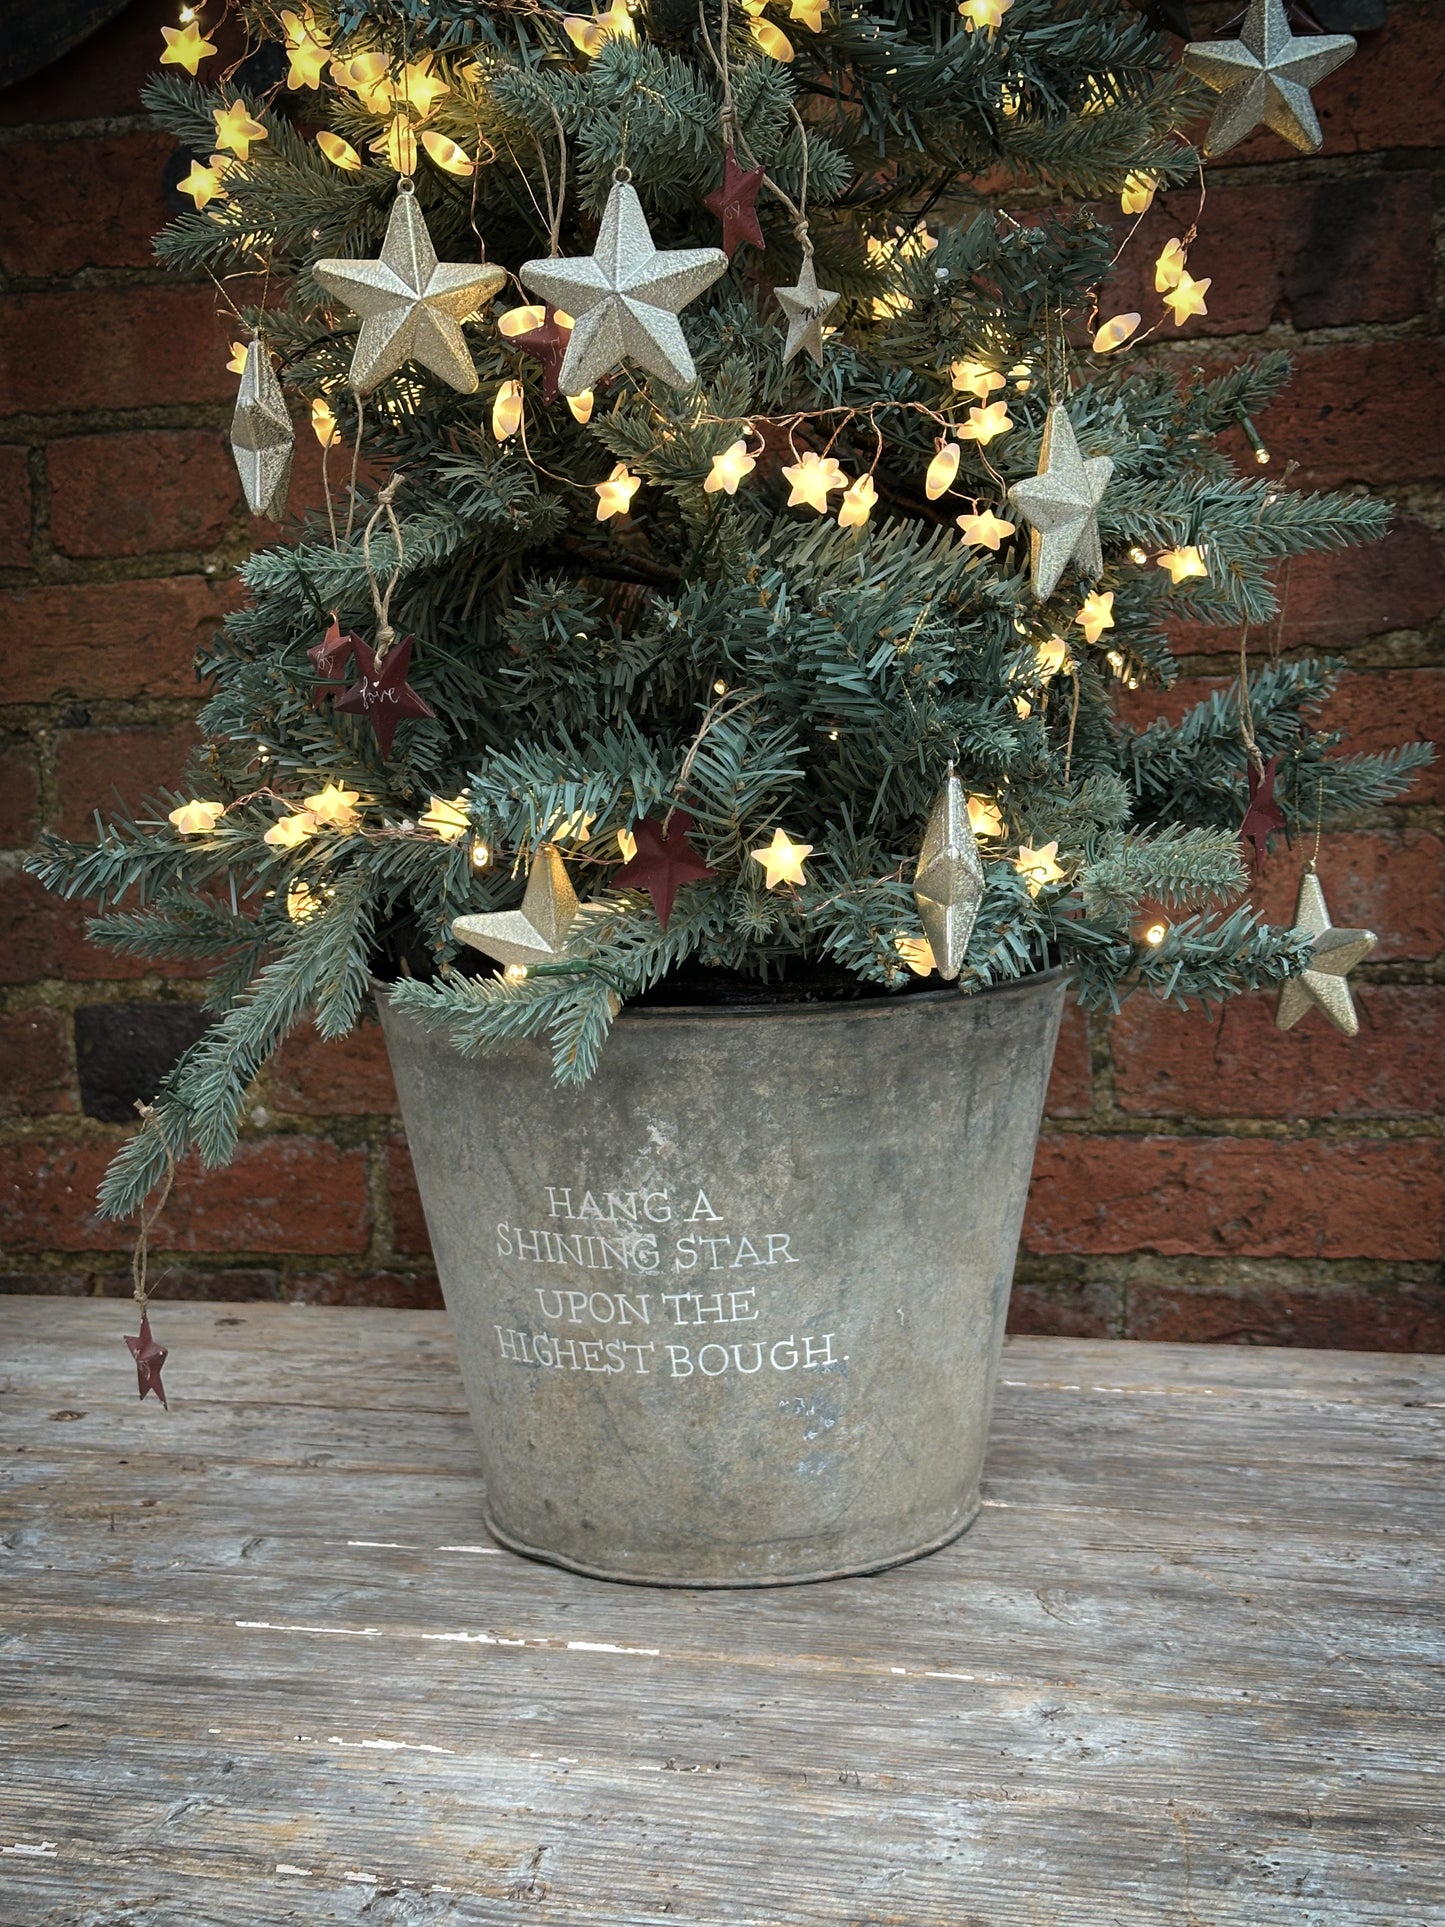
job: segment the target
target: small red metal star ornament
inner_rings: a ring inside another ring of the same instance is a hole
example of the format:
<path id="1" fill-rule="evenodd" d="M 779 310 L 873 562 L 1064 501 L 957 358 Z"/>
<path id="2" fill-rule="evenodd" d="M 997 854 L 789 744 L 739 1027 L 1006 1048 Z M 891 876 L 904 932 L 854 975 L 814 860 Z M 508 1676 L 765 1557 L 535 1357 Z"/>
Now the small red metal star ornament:
<path id="1" fill-rule="evenodd" d="M 345 687 L 345 670 L 360 639 L 353 634 L 341 631 L 337 615 L 333 611 L 330 625 L 321 641 L 306 651 L 318 678 L 312 697 L 313 708 L 320 709 L 326 697 Z"/>
<path id="2" fill-rule="evenodd" d="M 1247 767 L 1249 804 L 1238 834 L 1254 845 L 1255 861 L 1261 863 L 1268 853 L 1270 835 L 1285 827 L 1285 815 L 1274 798 L 1277 758 L 1273 756 L 1266 763 L 1262 774 L 1257 774 L 1252 763 Z"/>
<path id="3" fill-rule="evenodd" d="M 358 681 L 334 702 L 334 711 L 369 716 L 382 757 L 388 757 L 401 719 L 435 719 L 435 711 L 407 682 L 414 641 L 409 635 L 374 653 L 361 639 L 354 639 L 354 653 L 360 673 Z"/>
<path id="4" fill-rule="evenodd" d="M 168 1350 L 156 1343 L 151 1332 L 147 1312 L 143 1311 L 138 1335 L 134 1337 L 126 1335 L 125 1342 L 136 1364 L 139 1397 L 143 1400 L 152 1391 L 163 1406 L 169 1408 L 161 1377 L 161 1370 L 168 1356 Z"/>
<path id="5" fill-rule="evenodd" d="M 722 248 L 730 260 L 745 241 L 761 251 L 766 247 L 756 208 L 757 199 L 766 172 L 762 166 L 747 171 L 738 165 L 733 145 L 725 147 L 723 180 L 719 187 L 705 198 L 705 205 L 723 224 Z"/>
<path id="6" fill-rule="evenodd" d="M 635 855 L 612 876 L 613 887 L 643 889 L 651 896 L 660 927 L 666 930 L 678 888 L 685 883 L 714 878 L 716 871 L 699 857 L 688 841 L 695 820 L 681 809 L 672 811 L 669 828 L 648 817 L 634 825 Z"/>
<path id="7" fill-rule="evenodd" d="M 556 308 L 546 305 L 544 322 L 539 326 L 515 337 L 515 344 L 540 363 L 542 371 L 542 401 L 549 405 L 557 396 L 560 370 L 572 332 L 558 323 Z"/>

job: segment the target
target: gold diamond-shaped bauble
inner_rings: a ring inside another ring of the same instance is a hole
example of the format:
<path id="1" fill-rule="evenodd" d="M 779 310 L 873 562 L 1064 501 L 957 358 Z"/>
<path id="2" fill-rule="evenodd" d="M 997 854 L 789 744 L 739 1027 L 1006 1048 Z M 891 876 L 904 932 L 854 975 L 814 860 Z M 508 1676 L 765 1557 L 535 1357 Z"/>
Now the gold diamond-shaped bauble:
<path id="1" fill-rule="evenodd" d="M 1113 460 L 1106 456 L 1082 458 L 1070 417 L 1060 403 L 1049 411 L 1041 446 L 1038 475 L 1014 484 L 1007 492 L 1031 527 L 1031 567 L 1033 592 L 1040 601 L 1050 597 L 1070 559 L 1076 562 L 1085 576 L 1096 577 L 1102 573 L 1103 563 L 1096 511 L 1113 471 Z"/>
<path id="2" fill-rule="evenodd" d="M 945 785 L 935 801 L 923 838 L 914 879 L 914 901 L 941 977 L 953 981 L 960 972 L 983 892 L 984 872 L 968 817 L 966 792 L 950 766 Z"/>
<path id="3" fill-rule="evenodd" d="M 265 343 L 258 334 L 248 344 L 231 430 L 231 445 L 248 507 L 252 514 L 279 521 L 285 509 L 294 449 L 294 428 Z"/>
<path id="4" fill-rule="evenodd" d="M 618 179 L 611 188 L 592 256 L 536 259 L 523 264 L 517 276 L 528 289 L 575 318 L 558 379 L 563 394 L 576 395 L 590 389 L 628 357 L 676 389 L 692 386 L 697 372 L 678 318 L 678 312 L 727 270 L 727 255 L 718 248 L 658 251 L 638 197 L 629 181 Z"/>
<path id="5" fill-rule="evenodd" d="M 410 183 L 404 183 L 393 206 L 378 260 L 322 259 L 312 268 L 314 279 L 362 318 L 350 372 L 351 387 L 366 395 L 409 361 L 419 362 L 462 393 L 474 393 L 480 383 L 460 325 L 503 287 L 507 278 L 503 269 L 487 264 L 440 263 Z"/>
<path id="6" fill-rule="evenodd" d="M 1203 147 L 1211 158 L 1235 146 L 1262 123 L 1306 154 L 1316 151 L 1323 141 L 1319 122 L 1308 89 L 1354 54 L 1357 42 L 1348 34 L 1293 35 L 1282 0 L 1251 0 L 1238 40 L 1193 43 L 1183 50 L 1182 64 L 1222 96 L 1212 118 Z"/>
<path id="7" fill-rule="evenodd" d="M 814 259 L 811 250 L 805 250 L 797 285 L 776 287 L 775 296 L 787 319 L 788 324 L 783 356 L 785 365 L 805 348 L 815 363 L 821 364 L 824 356 L 823 321 L 839 302 L 839 292 L 819 288 Z"/>
<path id="8" fill-rule="evenodd" d="M 565 937 L 578 911 L 579 904 L 556 846 L 542 845 L 535 854 L 521 906 L 515 910 L 458 917 L 452 924 L 453 936 L 507 965 L 532 965 L 552 960 L 561 953 Z"/>
<path id="9" fill-rule="evenodd" d="M 1333 927 L 1318 877 L 1311 863 L 1302 876 L 1293 929 L 1313 939 L 1310 961 L 1300 975 L 1286 979 L 1280 989 L 1275 1020 L 1279 1030 L 1291 1029 L 1311 1008 L 1318 1008 L 1344 1035 L 1355 1036 L 1360 1028 L 1346 974 L 1374 948 L 1378 939 L 1370 930 Z"/>

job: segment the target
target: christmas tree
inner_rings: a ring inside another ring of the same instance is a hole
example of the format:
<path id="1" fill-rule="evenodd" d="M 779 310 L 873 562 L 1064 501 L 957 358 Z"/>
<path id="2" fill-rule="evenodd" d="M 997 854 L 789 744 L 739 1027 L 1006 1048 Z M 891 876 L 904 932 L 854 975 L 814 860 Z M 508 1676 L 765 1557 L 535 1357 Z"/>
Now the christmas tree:
<path id="1" fill-rule="evenodd" d="M 1140 990 L 1187 1003 L 1298 978 L 1312 938 L 1256 920 L 1239 833 L 1328 829 L 1401 792 L 1429 749 L 1342 756 L 1316 719 L 1341 665 L 1246 654 L 1272 618 L 1285 559 L 1379 536 L 1384 507 L 1347 494 L 1303 495 L 1216 445 L 1251 422 L 1288 377 L 1278 354 L 1210 376 L 1150 347 L 1203 307 L 1208 283 L 1189 274 L 1190 222 L 1158 261 L 1159 317 L 1113 316 L 1107 278 L 1135 215 L 1161 190 L 1194 212 L 1202 163 L 1181 132 L 1213 98 L 1122 0 L 653 0 L 581 16 L 518 0 L 349 0 L 299 11 L 243 7 L 255 43 L 283 51 L 272 82 L 259 55 L 208 85 L 200 30 L 172 31 L 147 105 L 194 158 L 182 188 L 196 204 L 158 237 L 161 259 L 251 294 L 236 446 L 252 506 L 282 512 L 293 415 L 309 415 L 328 449 L 329 502 L 243 566 L 247 600 L 198 666 L 211 685 L 188 790 L 106 823 L 92 845 L 48 839 L 31 866 L 52 887 L 98 900 L 94 940 L 130 955 L 213 960 L 214 1027 L 179 1063 L 103 1187 L 104 1209 L 129 1213 L 188 1147 L 214 1165 L 232 1153 L 247 1085 L 303 1016 L 335 1036 L 362 1017 L 378 976 L 403 1008 L 471 1052 L 545 1034 L 560 1080 L 587 1079 L 622 1004 L 649 992 L 703 998 L 737 982 L 902 994 L 939 968 L 966 992 L 1062 963 L 1090 1005 Z M 1116 693 L 1174 678 L 1165 624 L 1182 618 L 1240 630 L 1242 682 L 1170 724 L 1125 728 Z M 1104 221 L 1086 203 L 1117 195 L 1124 212 Z"/>

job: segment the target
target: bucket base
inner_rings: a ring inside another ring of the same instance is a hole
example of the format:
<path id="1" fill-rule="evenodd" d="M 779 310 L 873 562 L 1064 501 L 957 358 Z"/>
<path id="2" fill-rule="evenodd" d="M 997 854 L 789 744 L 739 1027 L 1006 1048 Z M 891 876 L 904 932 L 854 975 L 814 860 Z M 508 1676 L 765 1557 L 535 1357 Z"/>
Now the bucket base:
<path id="1" fill-rule="evenodd" d="M 526 1557 L 588 1577 L 615 1583 L 685 1590 L 755 1589 L 808 1584 L 876 1573 L 921 1559 L 958 1539 L 974 1524 L 981 1509 L 981 1498 L 977 1488 L 966 1501 L 961 1517 L 941 1534 L 907 1549 L 885 1553 L 857 1563 L 803 1572 L 730 1578 L 691 1578 L 615 1570 L 578 1561 L 518 1539 L 499 1526 L 486 1508 L 482 1519 L 489 1534 L 503 1547 Z"/>

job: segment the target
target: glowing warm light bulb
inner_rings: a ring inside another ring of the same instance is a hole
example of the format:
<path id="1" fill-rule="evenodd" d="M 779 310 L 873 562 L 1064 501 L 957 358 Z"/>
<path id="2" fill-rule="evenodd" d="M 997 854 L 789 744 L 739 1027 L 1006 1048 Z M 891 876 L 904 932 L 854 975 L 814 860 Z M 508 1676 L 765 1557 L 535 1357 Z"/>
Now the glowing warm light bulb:
<path id="1" fill-rule="evenodd" d="M 389 76 L 389 62 L 387 56 L 377 51 L 355 56 L 345 61 L 332 61 L 330 71 L 337 86 L 354 92 L 367 111 L 380 115 L 390 109 L 395 96 Z"/>
<path id="2" fill-rule="evenodd" d="M 1174 287 L 1185 270 L 1187 257 L 1182 241 L 1176 237 L 1167 242 L 1155 262 L 1155 287 L 1157 292 L 1163 293 Z"/>
<path id="3" fill-rule="evenodd" d="M 1090 592 L 1074 619 L 1075 624 L 1083 629 L 1086 641 L 1091 644 L 1097 643 L 1102 632 L 1115 626 L 1113 612 L 1114 592 Z"/>
<path id="4" fill-rule="evenodd" d="M 227 198 L 219 169 L 193 161 L 188 174 L 177 183 L 178 191 L 187 194 L 193 201 L 198 210 L 203 210 L 212 200 L 223 200 Z"/>
<path id="5" fill-rule="evenodd" d="M 497 319 L 498 330 L 505 338 L 512 339 L 531 332 L 545 325 L 547 308 L 542 304 L 531 304 L 513 308 L 500 315 Z"/>
<path id="6" fill-rule="evenodd" d="M 1122 677 L 1125 666 L 1125 658 L 1119 651 L 1109 651 L 1106 657 L 1106 661 L 1116 677 Z"/>
<path id="7" fill-rule="evenodd" d="M 710 494 L 725 492 L 730 496 L 735 495 L 740 482 L 753 471 L 756 465 L 755 458 L 749 454 L 745 440 L 739 438 L 721 452 L 713 457 L 709 473 L 702 483 L 703 491 Z"/>
<path id="8" fill-rule="evenodd" d="M 249 345 L 245 342 L 233 341 L 230 345 L 231 352 L 230 357 L 226 365 L 228 370 L 239 375 L 244 373 Z"/>
<path id="9" fill-rule="evenodd" d="M 491 429 L 496 442 L 504 442 L 517 433 L 522 424 L 524 412 L 524 390 L 520 380 L 513 378 L 502 381 L 494 399 L 491 416 Z"/>
<path id="10" fill-rule="evenodd" d="M 404 113 L 398 113 L 392 119 L 385 131 L 369 144 L 370 150 L 383 156 L 396 173 L 404 177 L 414 175 L 417 159 L 417 138 L 411 121 Z"/>
<path id="11" fill-rule="evenodd" d="M 306 922 L 323 908 L 322 900 L 305 881 L 299 878 L 293 878 L 288 885 L 286 899 L 286 910 L 289 920 L 297 924 Z"/>
<path id="12" fill-rule="evenodd" d="M 1001 809 L 995 801 L 981 796 L 969 795 L 966 804 L 970 831 L 976 837 L 996 837 L 1003 834 L 1004 826 Z"/>
<path id="13" fill-rule="evenodd" d="M 899 956 L 913 974 L 923 978 L 929 975 L 936 969 L 936 960 L 930 944 L 926 938 L 899 934 L 894 941 L 894 946 Z"/>
<path id="14" fill-rule="evenodd" d="M 770 844 L 751 851 L 750 856 L 765 868 L 767 889 L 773 890 L 783 883 L 803 886 L 807 881 L 803 866 L 806 858 L 813 853 L 814 846 L 804 843 L 795 843 L 782 829 L 776 829 Z"/>
<path id="15" fill-rule="evenodd" d="M 357 829 L 360 824 L 360 817 L 356 807 L 360 794 L 329 779 L 321 791 L 303 797 L 304 813 L 310 817 L 315 827 L 331 828 L 343 833 Z"/>
<path id="16" fill-rule="evenodd" d="M 641 485 L 641 478 L 631 474 L 625 462 L 618 462 L 607 479 L 593 486 L 598 497 L 597 520 L 603 521 L 619 516 L 628 516 L 633 497 Z"/>
<path id="17" fill-rule="evenodd" d="M 1148 560 L 1147 552 L 1140 545 L 1134 545 L 1128 551 L 1130 559 L 1138 566 L 1144 566 Z"/>
<path id="18" fill-rule="evenodd" d="M 1163 943 L 1168 933 L 1168 926 L 1162 922 L 1156 922 L 1148 927 L 1143 933 L 1145 943 L 1155 947 Z"/>
<path id="19" fill-rule="evenodd" d="M 821 514 L 828 512 L 828 493 L 847 491 L 848 480 L 836 459 L 830 456 L 822 457 L 811 450 L 804 453 L 797 463 L 783 466 L 782 475 L 791 483 L 787 506 L 808 505 Z"/>
<path id="20" fill-rule="evenodd" d="M 159 58 L 162 65 L 171 64 L 182 67 L 194 77 L 201 61 L 215 54 L 217 50 L 215 44 L 207 39 L 197 24 L 194 9 L 183 8 L 179 16 L 183 24 L 179 30 L 162 26 L 161 31 L 165 45 Z"/>
<path id="21" fill-rule="evenodd" d="M 960 515 L 955 519 L 965 541 L 974 546 L 981 546 L 997 552 L 1003 540 L 1016 533 L 1016 525 L 995 515 L 991 509 L 977 513 Z"/>
<path id="22" fill-rule="evenodd" d="M 838 525 L 842 528 L 857 528 L 866 524 L 878 499 L 877 491 L 870 472 L 859 477 L 845 490 L 838 508 L 837 517 Z"/>
<path id="23" fill-rule="evenodd" d="M 290 10 L 283 10 L 280 16 L 289 60 L 287 85 L 290 90 L 316 89 L 329 60 L 329 48 L 325 39 L 319 34 L 309 12 L 305 18 Z"/>
<path id="24" fill-rule="evenodd" d="M 528 966 L 518 963 L 512 963 L 506 965 L 500 974 L 505 981 L 512 983 L 520 983 L 526 980 L 528 973 Z"/>
<path id="25" fill-rule="evenodd" d="M 315 436 L 323 448 L 330 448 L 340 439 L 340 430 L 333 410 L 325 398 L 316 398 L 311 404 L 311 423 Z"/>
<path id="26" fill-rule="evenodd" d="M 264 833 L 263 841 L 269 846 L 279 849 L 293 849 L 310 839 L 316 832 L 318 825 L 308 810 L 302 810 L 281 818 Z"/>
<path id="27" fill-rule="evenodd" d="M 939 446 L 928 467 L 925 479 L 925 492 L 928 500 L 935 500 L 947 492 L 956 478 L 962 452 L 959 444 L 952 440 L 943 440 Z"/>
<path id="28" fill-rule="evenodd" d="M 560 814 L 547 828 L 546 837 L 549 842 L 562 841 L 587 842 L 591 840 L 591 826 L 596 820 L 596 813 L 579 809 L 564 816 Z"/>
<path id="29" fill-rule="evenodd" d="M 470 826 L 467 810 L 467 794 L 463 792 L 451 799 L 445 799 L 434 794 L 430 795 L 428 806 L 418 819 L 418 828 L 431 832 L 444 842 L 458 841 L 466 834 Z"/>
<path id="30" fill-rule="evenodd" d="M 814 32 L 822 31 L 823 15 L 828 11 L 829 0 L 790 0 L 789 13 L 790 19 L 803 25 Z"/>
<path id="31" fill-rule="evenodd" d="M 168 820 L 181 836 L 207 835 L 213 833 L 226 808 L 225 803 L 197 800 L 192 800 L 168 812 Z"/>
<path id="32" fill-rule="evenodd" d="M 1193 578 L 1207 578 L 1209 571 L 1202 551 L 1196 544 L 1175 548 L 1161 553 L 1157 558 L 1157 564 L 1169 572 L 1172 587 Z"/>
<path id="33" fill-rule="evenodd" d="M 492 853 L 488 844 L 480 838 L 474 838 L 470 854 L 470 862 L 473 868 L 480 870 L 488 868 L 492 860 Z"/>
<path id="34" fill-rule="evenodd" d="M 1014 383 L 1020 393 L 1027 393 L 1032 386 L 1032 369 L 1028 363 L 1020 363 L 1011 367 L 1008 371 L 1008 376 Z"/>
<path id="35" fill-rule="evenodd" d="M 1061 637 L 1051 637 L 1036 646 L 1035 659 L 1038 672 L 1042 680 L 1047 681 L 1064 669 L 1068 660 L 1067 645 Z"/>
<path id="36" fill-rule="evenodd" d="M 728 684 L 722 678 L 715 680 L 712 686 L 714 693 L 719 696 L 726 695 L 728 688 Z"/>
<path id="37" fill-rule="evenodd" d="M 969 32 L 981 29 L 986 30 L 991 38 L 996 35 L 1002 23 L 1004 14 L 1011 9 L 1014 0 L 961 0 L 957 10 Z"/>
<path id="38" fill-rule="evenodd" d="M 424 54 L 417 60 L 406 64 L 401 68 L 399 80 L 394 89 L 395 94 L 423 120 L 429 116 L 435 104 L 450 92 L 449 84 L 434 71 L 430 54 Z"/>
<path id="39" fill-rule="evenodd" d="M 1055 840 L 1037 848 L 1026 845 L 1020 846 L 1014 865 L 1025 880 L 1031 896 L 1036 897 L 1043 888 L 1063 880 L 1065 872 L 1057 863 L 1058 842 Z"/>
<path id="40" fill-rule="evenodd" d="M 270 137 L 267 128 L 251 115 L 244 101 L 237 101 L 224 107 L 212 110 L 216 131 L 217 148 L 234 153 L 242 163 L 248 161 L 251 146 Z"/>
<path id="41" fill-rule="evenodd" d="M 967 439 L 986 445 L 996 438 L 1010 431 L 1014 425 L 1008 413 L 1006 401 L 999 401 L 983 407 L 974 406 L 969 409 L 969 423 L 956 431 L 960 440 Z"/>
<path id="42" fill-rule="evenodd" d="M 633 861 L 637 853 L 636 838 L 630 829 L 620 827 L 616 833 L 616 839 L 619 850 L 625 862 L 629 863 Z"/>
<path id="43" fill-rule="evenodd" d="M 756 18 L 751 22 L 753 35 L 764 54 L 782 63 L 789 63 L 794 59 L 795 50 L 788 36 L 772 22 L 762 18 Z"/>
<path id="44" fill-rule="evenodd" d="M 475 164 L 457 142 L 432 130 L 424 130 L 420 136 L 421 144 L 434 164 L 447 173 L 460 178 L 467 178 L 475 173 Z"/>
<path id="45" fill-rule="evenodd" d="M 1117 315 L 1105 322 L 1095 333 L 1092 343 L 1094 352 L 1103 354 L 1112 352 L 1122 345 L 1132 336 L 1139 326 L 1142 318 L 1140 314 L 1131 312 Z"/>
<path id="46" fill-rule="evenodd" d="M 1165 305 L 1172 310 L 1175 326 L 1182 326 L 1191 316 L 1208 314 L 1204 297 L 1212 284 L 1211 277 L 1206 277 L 1196 280 L 1184 271 L 1174 286 L 1164 297 Z"/>
<path id="47" fill-rule="evenodd" d="M 1121 190 L 1120 199 L 1121 211 L 1127 215 L 1138 215 L 1146 212 L 1152 204 L 1158 185 L 1158 177 L 1149 172 L 1136 170 L 1129 173 L 1126 177 Z"/>
<path id="48" fill-rule="evenodd" d="M 322 153 L 334 166 L 344 171 L 359 171 L 363 164 L 361 158 L 355 149 L 339 135 L 329 130 L 322 130 L 316 134 L 316 142 Z"/>
<path id="49" fill-rule="evenodd" d="M 951 383 L 956 392 L 971 393 L 986 402 L 989 393 L 1006 385 L 1005 377 L 982 362 L 975 359 L 964 359 L 951 364 L 950 373 Z"/>
<path id="50" fill-rule="evenodd" d="M 579 425 L 587 425 L 590 421 L 594 407 L 594 392 L 589 388 L 575 395 L 568 395 L 566 399 L 569 410 Z"/>

